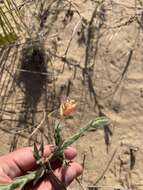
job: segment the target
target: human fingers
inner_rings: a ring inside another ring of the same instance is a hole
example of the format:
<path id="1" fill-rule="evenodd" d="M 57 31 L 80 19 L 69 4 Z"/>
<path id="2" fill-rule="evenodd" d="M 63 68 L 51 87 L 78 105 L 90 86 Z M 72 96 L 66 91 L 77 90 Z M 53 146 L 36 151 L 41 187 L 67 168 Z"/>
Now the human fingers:
<path id="1" fill-rule="evenodd" d="M 55 175 L 51 176 L 51 175 L 44 178 L 40 184 L 37 184 L 34 188 L 33 186 L 32 190 L 51 190 L 55 189 L 55 188 L 59 190 L 60 186 L 60 184 L 57 184 L 55 180 L 55 177 L 63 183 L 64 180 L 67 185 L 74 179 L 74 178 L 81 174 L 82 170 L 81 166 L 79 164 L 75 163 L 71 163 L 69 168 L 68 169 L 61 167 L 62 163 L 58 166 L 59 160 L 57 164 L 57 162 L 54 162 L 53 164 L 56 169 L 53 174 Z M 74 159 L 74 158 L 77 154 L 77 150 L 75 148 L 69 147 L 68 148 L 64 150 L 64 155 L 66 159 L 70 160 Z"/>
<path id="2" fill-rule="evenodd" d="M 68 167 L 64 168 L 62 167 L 55 170 L 53 174 L 52 173 L 43 180 L 42 181 L 38 186 L 32 189 L 33 190 L 59 190 L 63 189 L 63 186 L 68 186 L 74 179 L 80 175 L 81 175 L 82 171 L 82 169 L 81 165 L 75 162 L 71 163 Z"/>
<path id="3" fill-rule="evenodd" d="M 77 150 L 75 148 L 69 147 L 65 149 L 64 152 L 64 158 L 67 160 L 72 160 L 76 157 L 77 153 Z M 61 167 L 63 163 L 63 161 L 62 157 L 60 158 L 55 159 L 57 160 L 50 160 L 51 167 L 53 170 L 57 170 L 56 169 Z"/>
<path id="4" fill-rule="evenodd" d="M 21 175 L 27 171 L 31 170 L 36 166 L 36 162 L 34 157 L 33 156 L 33 151 L 32 147 L 25 147 L 27 148 L 22 148 L 6 155 L 1 157 L 0 158 L 0 165 L 5 172 L 9 177 L 13 179 L 14 178 Z M 44 149 L 44 156 L 46 157 L 50 155 L 53 150 L 53 146 L 49 145 L 46 145 Z"/>
<path id="5" fill-rule="evenodd" d="M 72 162 L 67 166 L 60 168 L 62 169 L 57 169 L 54 173 L 62 183 L 63 183 L 67 186 L 77 177 L 82 174 L 82 172 L 83 170 L 81 165 L 76 162 Z"/>
<path id="6" fill-rule="evenodd" d="M 34 157 L 33 156 L 33 151 L 32 147 L 25 147 L 8 154 L 4 156 L 0 157 L 0 164 L 1 166 L 9 177 L 13 179 L 14 178 L 21 175 L 27 171 L 31 170 L 36 166 L 36 162 Z M 76 149 L 72 148 L 68 148 L 64 151 L 65 157 L 65 158 L 70 160 L 74 158 L 75 157 L 77 153 Z M 52 145 L 46 145 L 44 149 L 44 156 L 47 157 L 51 154 L 54 148 Z"/>
<path id="7" fill-rule="evenodd" d="M 68 148 L 64 150 L 64 154 L 66 159 L 71 160 L 75 158 L 77 154 L 77 150 L 76 149 L 72 147 L 68 147 Z"/>

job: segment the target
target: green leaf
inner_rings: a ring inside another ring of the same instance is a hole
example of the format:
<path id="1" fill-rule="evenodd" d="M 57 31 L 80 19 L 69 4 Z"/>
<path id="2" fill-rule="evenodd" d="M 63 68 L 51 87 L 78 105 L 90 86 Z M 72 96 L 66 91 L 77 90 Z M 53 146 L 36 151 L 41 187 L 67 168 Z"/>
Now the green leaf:
<path id="1" fill-rule="evenodd" d="M 109 120 L 108 122 L 107 118 L 103 117 L 98 118 L 96 121 L 96 119 L 92 121 L 90 122 L 92 123 L 89 123 L 90 126 L 87 131 L 89 132 L 90 131 L 95 131 L 99 128 L 105 127 L 104 126 L 109 124 Z"/>
<path id="2" fill-rule="evenodd" d="M 95 130 L 99 128 L 101 128 L 109 123 L 108 119 L 104 117 L 99 117 L 89 122 L 86 127 L 82 128 L 75 134 L 71 137 L 64 141 L 63 145 L 62 143 L 62 148 L 63 150 L 72 144 L 76 141 L 82 136 L 86 134 L 85 133 L 90 131 L 92 129 L 93 131 L 93 129 Z"/>
<path id="3" fill-rule="evenodd" d="M 54 129 L 55 127 L 54 135 L 55 145 L 59 147 L 61 146 L 62 142 L 63 142 L 61 133 L 63 126 L 59 121 L 56 121 L 55 124 Z"/>
<path id="4" fill-rule="evenodd" d="M 38 148 L 35 142 L 34 144 L 34 148 L 33 155 L 36 161 L 38 161 L 42 158 Z"/>
<path id="5" fill-rule="evenodd" d="M 43 178 L 43 176 L 45 172 L 46 167 L 45 169 L 44 166 L 40 168 L 36 173 L 35 180 L 34 178 L 33 185 L 37 185 L 36 184 L 39 180 L 42 176 Z"/>
<path id="6" fill-rule="evenodd" d="M 41 138 L 41 144 L 39 148 L 39 154 L 41 158 L 44 156 L 44 144 L 42 136 Z"/>
<path id="7" fill-rule="evenodd" d="M 16 188 L 20 188 L 22 189 L 26 184 L 35 179 L 37 172 L 39 172 L 39 170 L 32 172 L 24 176 L 22 176 L 18 178 L 17 178 L 12 182 L 8 184 L 0 184 L 0 190 L 15 190 Z"/>

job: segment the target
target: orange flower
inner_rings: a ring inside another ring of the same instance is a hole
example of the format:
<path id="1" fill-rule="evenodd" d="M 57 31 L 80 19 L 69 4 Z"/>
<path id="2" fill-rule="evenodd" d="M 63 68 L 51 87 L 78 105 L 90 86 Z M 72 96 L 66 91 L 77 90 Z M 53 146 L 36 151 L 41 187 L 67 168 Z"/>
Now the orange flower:
<path id="1" fill-rule="evenodd" d="M 75 112 L 76 111 L 77 103 L 76 104 L 75 100 L 72 100 L 68 98 L 67 97 L 66 101 L 61 104 L 60 109 L 60 115 L 63 116 L 67 116 Z"/>

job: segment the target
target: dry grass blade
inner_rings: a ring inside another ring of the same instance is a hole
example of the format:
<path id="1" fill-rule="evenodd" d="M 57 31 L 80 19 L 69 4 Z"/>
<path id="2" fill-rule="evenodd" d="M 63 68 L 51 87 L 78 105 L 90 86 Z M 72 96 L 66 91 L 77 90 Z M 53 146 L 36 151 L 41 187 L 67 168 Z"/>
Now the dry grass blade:
<path id="1" fill-rule="evenodd" d="M 17 6 L 15 2 L 12 0 L 5 0 L 4 2 L 3 0 L 3 5 L 0 5 L 0 39 L 0 46 L 7 46 L 13 44 L 18 40 L 19 32 L 26 28 L 26 26 L 23 22 L 21 16 L 20 11 Z"/>
<path id="2" fill-rule="evenodd" d="M 4 9 L 9 10 L 10 8 L 10 6 L 9 8 L 5 2 L 4 7 L 1 7 L 0 5 L 0 25 L 1 29 L 0 34 L 0 43 L 1 47 L 3 45 L 7 45 L 15 42 L 18 38 L 14 29 L 14 24 L 13 26 L 9 20 L 9 16 L 5 14 Z M 11 10 L 10 15 L 11 17 L 12 15 L 12 20 L 14 21 L 16 20 Z M 11 0 L 7 1 L 9 3 L 10 1 Z"/>
<path id="3" fill-rule="evenodd" d="M 40 123 L 33 131 L 25 142 L 24 145 L 28 142 L 26 141 L 29 141 L 33 136 L 35 134 L 39 131 L 37 130 L 40 130 L 45 120 L 46 114 L 44 110 L 43 114 L 44 112 L 43 117 L 43 118 Z"/>

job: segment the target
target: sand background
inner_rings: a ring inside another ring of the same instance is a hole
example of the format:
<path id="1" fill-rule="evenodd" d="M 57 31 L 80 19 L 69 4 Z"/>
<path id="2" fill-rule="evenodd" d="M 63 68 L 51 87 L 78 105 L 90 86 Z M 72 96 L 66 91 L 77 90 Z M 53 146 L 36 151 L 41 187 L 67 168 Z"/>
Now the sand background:
<path id="1" fill-rule="evenodd" d="M 51 142 L 53 132 L 47 116 L 50 112 L 58 108 L 61 99 L 67 95 L 76 100 L 78 104 L 78 109 L 73 118 L 66 120 L 64 135 L 67 136 L 71 134 L 90 120 L 100 115 L 105 115 L 110 119 L 111 125 L 102 130 L 91 133 L 84 137 L 74 144 L 78 151 L 78 155 L 77 159 L 80 163 L 84 163 L 84 171 L 83 175 L 80 179 L 84 187 L 97 186 L 106 186 L 98 189 L 126 189 L 139 190 L 143 189 L 143 113 L 143 48 L 142 41 L 143 37 L 142 28 L 142 13 L 143 9 L 141 1 L 133 0 L 106 0 L 99 4 L 94 1 L 88 0 L 65 1 L 63 2 L 50 0 L 41 6 L 39 2 L 24 5 L 22 9 L 23 19 L 27 25 L 33 44 L 29 43 L 11 49 L 7 61 L 1 65 L 0 92 L 0 154 L 4 154 L 16 148 L 25 145 L 26 139 L 44 118 L 41 129 L 42 133 L 45 133 L 45 142 Z M 69 188 L 70 190 L 80 189 L 80 187 L 75 181 Z M 40 131 L 33 136 L 36 141 L 40 141 Z M 26 40 L 26 31 L 20 41 Z M 34 43 L 38 50 L 31 50 Z M 30 57 L 33 51 L 36 52 L 32 58 Z M 31 139 L 30 144 L 34 143 Z M 26 70 L 31 72 L 22 72 Z"/>

